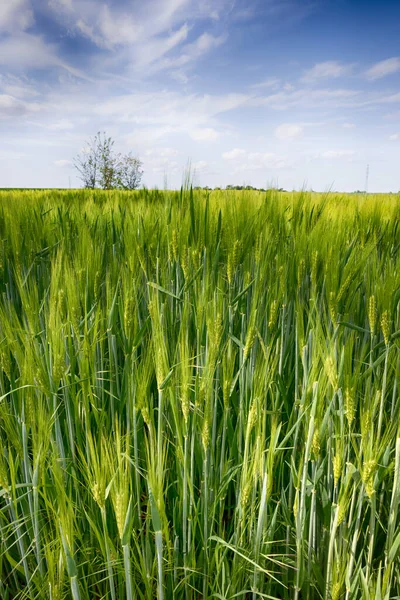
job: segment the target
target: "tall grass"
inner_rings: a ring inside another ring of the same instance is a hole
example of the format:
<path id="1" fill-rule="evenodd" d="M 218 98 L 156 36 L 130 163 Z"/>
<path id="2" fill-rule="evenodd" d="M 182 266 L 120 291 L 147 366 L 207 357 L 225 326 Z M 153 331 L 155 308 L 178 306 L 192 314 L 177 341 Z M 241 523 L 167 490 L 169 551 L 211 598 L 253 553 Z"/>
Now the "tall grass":
<path id="1" fill-rule="evenodd" d="M 303 598 L 386 600 L 400 596 L 400 351 L 400 204 L 398 196 L 358 196 L 241 192 L 204 192 L 187 189 L 177 192 L 0 192 L 0 595 L 1 599 L 216 599 Z"/>

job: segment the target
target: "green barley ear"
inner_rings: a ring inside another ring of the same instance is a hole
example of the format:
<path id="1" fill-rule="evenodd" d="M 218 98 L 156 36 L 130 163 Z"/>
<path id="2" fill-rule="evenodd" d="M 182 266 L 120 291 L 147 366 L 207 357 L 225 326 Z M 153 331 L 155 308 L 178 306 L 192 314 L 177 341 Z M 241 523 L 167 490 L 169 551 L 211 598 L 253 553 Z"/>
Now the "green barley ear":
<path id="1" fill-rule="evenodd" d="M 254 253 L 255 263 L 258 265 L 260 263 L 261 253 L 262 240 L 260 235 L 256 237 L 255 249 Z"/>
<path id="2" fill-rule="evenodd" d="M 233 284 L 232 283 L 233 273 L 233 263 L 232 254 L 230 253 L 228 254 L 227 263 L 227 277 L 229 285 Z"/>
<path id="3" fill-rule="evenodd" d="M 362 436 L 367 440 L 371 432 L 371 414 L 370 410 L 366 410 L 362 416 L 361 423 L 361 432 Z"/>
<path id="4" fill-rule="evenodd" d="M 347 511 L 348 505 L 348 501 L 346 497 L 343 498 L 339 500 L 338 509 L 338 526 L 342 525 L 341 524 L 345 519 Z"/>
<path id="5" fill-rule="evenodd" d="M 384 337 L 385 345 L 388 346 L 390 337 L 390 324 L 388 312 L 387 310 L 383 312 L 381 319 L 381 324 L 382 332 Z"/>
<path id="6" fill-rule="evenodd" d="M 123 316 L 125 333 L 127 337 L 131 329 L 132 323 L 134 322 L 135 316 L 136 301 L 134 295 L 130 292 L 124 299 L 124 311 Z"/>
<path id="7" fill-rule="evenodd" d="M 211 340 L 212 350 L 213 356 L 217 352 L 220 346 L 221 341 L 223 332 L 223 320 L 222 315 L 219 311 L 215 318 L 214 323 L 210 330 L 211 336 Z"/>
<path id="8" fill-rule="evenodd" d="M 352 389 L 347 388 L 346 387 L 344 400 L 346 417 L 348 422 L 349 426 L 351 425 L 355 417 L 355 407 L 354 390 Z"/>
<path id="9" fill-rule="evenodd" d="M 254 398 L 251 405 L 248 415 L 247 432 L 250 433 L 257 421 L 257 411 L 258 399 Z"/>
<path id="10" fill-rule="evenodd" d="M 333 389 L 336 390 L 338 386 L 338 377 L 336 364 L 332 356 L 328 356 L 328 357 L 325 361 L 325 370 L 328 380 L 330 383 Z"/>
<path id="11" fill-rule="evenodd" d="M 368 314 L 369 324 L 371 335 L 374 335 L 375 331 L 377 315 L 376 302 L 375 296 L 373 295 L 369 298 L 368 309 Z"/>
<path id="12" fill-rule="evenodd" d="M 247 332 L 245 346 L 244 345 L 243 358 L 244 363 L 247 359 L 250 353 L 252 346 L 253 346 L 256 335 L 256 328 L 252 325 L 251 324 Z"/>
<path id="13" fill-rule="evenodd" d="M 244 486 L 241 491 L 241 496 L 240 500 L 241 504 L 241 509 L 244 511 L 246 508 L 250 499 L 251 485 L 251 480 L 247 480 Z"/>
<path id="14" fill-rule="evenodd" d="M 286 289 L 286 280 L 284 267 L 282 264 L 279 268 L 278 273 L 280 288 L 281 289 L 283 290 Z"/>
<path id="15" fill-rule="evenodd" d="M 278 311 L 278 304 L 276 300 L 273 300 L 270 307 L 269 314 L 268 325 L 269 329 L 273 329 L 275 326 L 277 321 Z"/>
<path id="16" fill-rule="evenodd" d="M 210 425 L 209 420 L 206 416 L 203 423 L 203 425 L 201 434 L 201 438 L 204 451 L 206 451 L 208 447 L 210 439 Z"/>
<path id="17" fill-rule="evenodd" d="M 319 456 L 321 447 L 320 436 L 319 428 L 316 425 L 313 436 L 311 448 L 314 460 L 317 460 Z"/>
<path id="18" fill-rule="evenodd" d="M 176 229 L 173 229 L 172 234 L 171 245 L 172 251 L 172 255 L 173 259 L 176 263 L 178 255 L 178 237 Z"/>
<path id="19" fill-rule="evenodd" d="M 300 289 L 301 286 L 305 275 L 306 269 L 305 264 L 305 260 L 303 259 L 301 259 L 298 266 L 297 279 L 297 289 Z"/>
<path id="20" fill-rule="evenodd" d="M 340 478 L 342 473 L 343 463 L 343 459 L 341 449 L 340 447 L 333 458 L 333 467 L 334 481 L 334 485 L 336 486 Z"/>
<path id="21" fill-rule="evenodd" d="M 9 380 L 11 379 L 11 362 L 10 353 L 8 349 L 3 347 L 1 348 L 0 349 L 0 370 L 4 372 Z"/>
<path id="22" fill-rule="evenodd" d="M 378 466 L 377 462 L 374 458 L 365 462 L 363 466 L 362 473 L 362 480 L 364 484 L 366 493 L 370 499 L 373 495 L 375 493 L 374 484 L 375 473 L 376 473 Z"/>
<path id="23" fill-rule="evenodd" d="M 2 452 L 0 454 L 0 489 L 4 490 L 4 495 L 9 498 L 9 490 L 10 492 L 8 477 L 8 471 L 7 464 Z"/>
<path id="24" fill-rule="evenodd" d="M 337 304 L 339 304 L 346 293 L 352 282 L 354 277 L 354 272 L 350 271 L 348 275 L 340 288 L 336 298 Z"/>
<path id="25" fill-rule="evenodd" d="M 316 284 L 317 280 L 318 263 L 319 259 L 319 255 L 318 250 L 315 250 L 312 255 L 311 270 L 311 280 L 314 285 Z"/>
<path id="26" fill-rule="evenodd" d="M 190 278 L 189 262 L 188 253 L 188 248 L 184 245 L 181 250 L 180 257 L 180 261 L 181 267 L 186 281 Z"/>
<path id="27" fill-rule="evenodd" d="M 333 584 L 332 589 L 332 600 L 339 600 L 341 592 L 342 584 L 340 581 L 337 581 Z"/>
<path id="28" fill-rule="evenodd" d="M 337 306 L 337 302 L 336 297 L 334 292 L 330 292 L 329 297 L 329 309 L 332 322 L 336 327 L 338 319 Z"/>
<path id="29" fill-rule="evenodd" d="M 200 267 L 202 260 L 202 252 L 198 249 L 192 249 L 191 256 L 193 267 L 193 268 L 196 272 Z"/>

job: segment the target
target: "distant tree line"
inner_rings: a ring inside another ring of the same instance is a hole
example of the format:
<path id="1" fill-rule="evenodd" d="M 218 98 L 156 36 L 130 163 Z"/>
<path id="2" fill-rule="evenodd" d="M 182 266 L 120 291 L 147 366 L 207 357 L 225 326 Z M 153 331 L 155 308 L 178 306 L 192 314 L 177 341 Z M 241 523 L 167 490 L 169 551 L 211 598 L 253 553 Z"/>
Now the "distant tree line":
<path id="1" fill-rule="evenodd" d="M 100 188 L 105 190 L 116 189 L 133 190 L 139 187 L 143 173 L 142 167 L 142 163 L 139 158 L 135 157 L 130 153 L 124 155 L 114 152 L 114 143 L 113 139 L 104 133 L 98 132 L 95 136 L 88 141 L 83 149 L 74 159 L 74 165 L 85 188 Z"/>
<path id="2" fill-rule="evenodd" d="M 212 188 L 208 186 L 196 186 L 194 189 L 210 191 L 213 190 L 217 191 L 218 190 L 224 189 L 229 190 L 248 190 L 264 192 L 273 190 L 281 192 L 287 191 L 282 188 L 259 188 L 248 185 L 246 186 L 234 185 L 228 184 L 225 188 L 217 187 Z"/>

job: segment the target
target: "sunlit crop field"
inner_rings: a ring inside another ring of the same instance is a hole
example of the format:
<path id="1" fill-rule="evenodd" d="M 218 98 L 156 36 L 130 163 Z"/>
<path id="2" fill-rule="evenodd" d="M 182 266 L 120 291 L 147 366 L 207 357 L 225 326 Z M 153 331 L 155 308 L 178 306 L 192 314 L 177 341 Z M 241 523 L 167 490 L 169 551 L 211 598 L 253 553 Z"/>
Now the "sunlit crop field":
<path id="1" fill-rule="evenodd" d="M 183 599 L 356 599 L 387 600 L 400 597 L 400 197 L 393 195 L 321 195 L 305 193 L 208 192 L 184 190 L 180 192 L 0 191 L 0 596 L 1 600 Z"/>

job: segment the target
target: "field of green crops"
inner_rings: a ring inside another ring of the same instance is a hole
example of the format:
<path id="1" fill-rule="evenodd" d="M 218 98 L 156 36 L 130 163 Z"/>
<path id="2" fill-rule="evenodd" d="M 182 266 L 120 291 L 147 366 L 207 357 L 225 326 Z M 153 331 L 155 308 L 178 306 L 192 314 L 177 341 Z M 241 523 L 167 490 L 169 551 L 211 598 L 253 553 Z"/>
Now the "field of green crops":
<path id="1" fill-rule="evenodd" d="M 0 202 L 0 600 L 123 600 L 278 599 L 387 600 L 400 597 L 400 197 L 302 194 L 184 190 L 180 192 L 2 191 Z"/>

